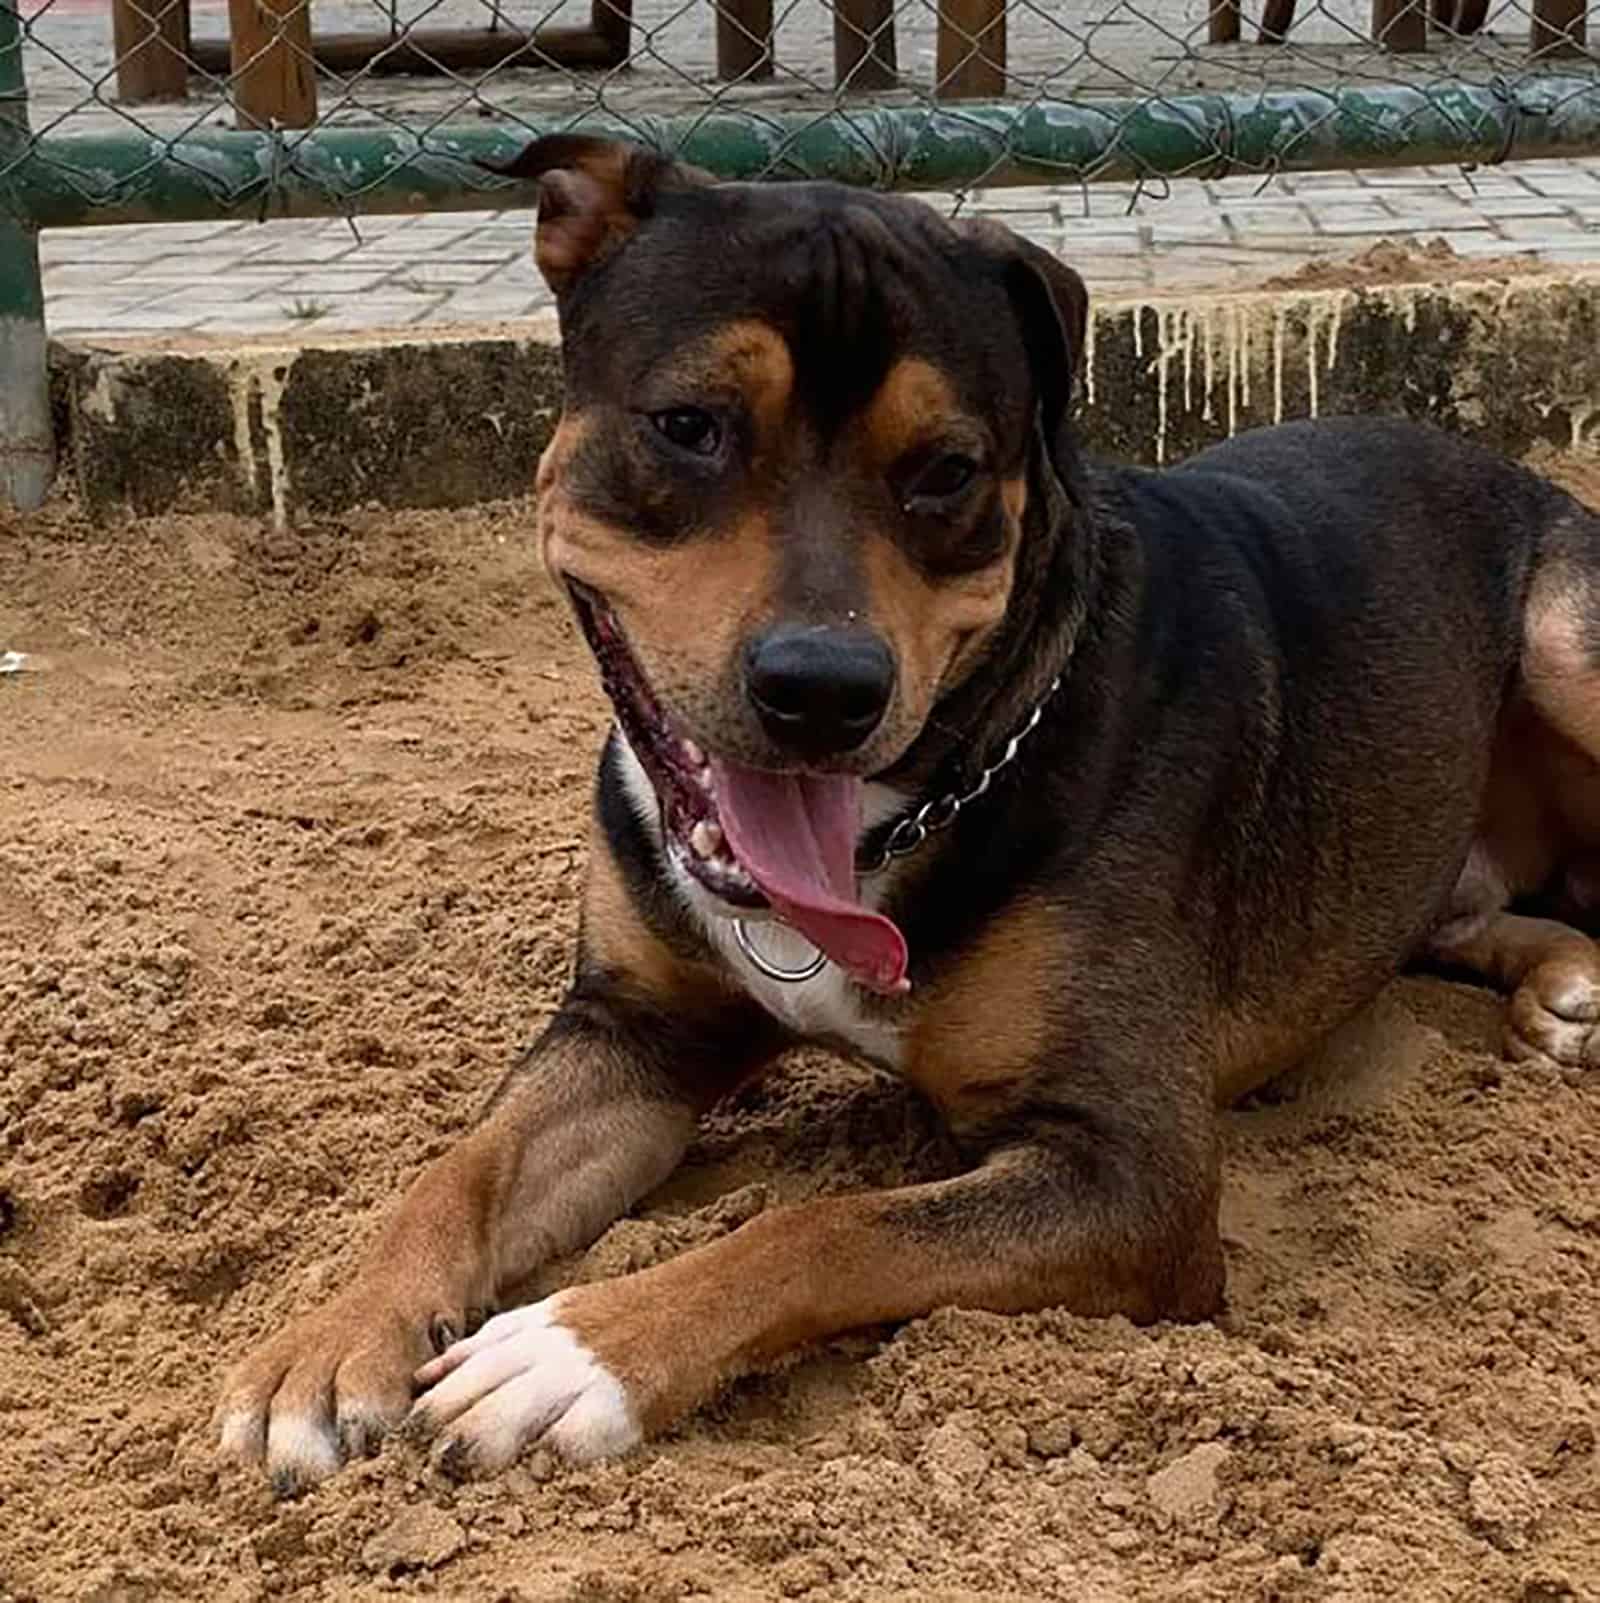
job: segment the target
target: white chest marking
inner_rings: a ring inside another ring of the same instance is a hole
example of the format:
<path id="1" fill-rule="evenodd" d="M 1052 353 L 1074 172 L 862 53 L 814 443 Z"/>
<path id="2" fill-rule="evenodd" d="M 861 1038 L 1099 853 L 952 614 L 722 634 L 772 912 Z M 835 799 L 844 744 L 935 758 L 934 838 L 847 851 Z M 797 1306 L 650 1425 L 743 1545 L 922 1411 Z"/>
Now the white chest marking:
<path id="1" fill-rule="evenodd" d="M 669 882 L 731 974 L 766 1011 L 801 1037 L 843 1042 L 866 1059 L 897 1072 L 901 1066 L 903 1042 L 897 1025 L 870 1016 L 861 1006 L 864 993 L 830 963 L 812 980 L 788 984 L 763 977 L 737 946 L 728 912 L 662 850 L 661 859 Z M 660 809 L 652 784 L 623 736 L 620 740 L 622 778 L 637 815 L 657 846 L 661 846 Z M 799 966 L 815 954 L 809 943 L 776 923 L 762 922 L 748 926 L 763 953 L 782 967 Z M 908 799 L 888 786 L 869 784 L 866 788 L 864 825 L 867 830 L 904 810 Z M 864 884 L 862 904 L 874 911 L 883 903 L 894 879 L 893 865 Z"/>

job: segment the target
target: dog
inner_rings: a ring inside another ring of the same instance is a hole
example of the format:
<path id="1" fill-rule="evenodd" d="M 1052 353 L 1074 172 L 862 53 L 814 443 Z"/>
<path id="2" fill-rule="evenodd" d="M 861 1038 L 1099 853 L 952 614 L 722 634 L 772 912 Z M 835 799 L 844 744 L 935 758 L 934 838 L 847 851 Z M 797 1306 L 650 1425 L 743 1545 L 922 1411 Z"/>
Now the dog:
<path id="1" fill-rule="evenodd" d="M 294 1493 L 404 1425 L 454 1473 L 494 1472 L 534 1441 L 580 1463 L 622 1453 L 681 1418 L 734 1376 L 816 1340 L 948 1306 L 1194 1322 L 1223 1301 L 1217 1111 L 1304 1057 L 1406 966 L 1427 962 L 1477 974 L 1509 992 L 1508 1055 L 1580 1067 L 1600 1058 L 1600 952 L 1580 928 L 1600 838 L 1600 519 L 1533 473 L 1435 430 L 1376 418 L 1294 423 L 1245 434 L 1165 472 L 1094 464 L 1079 453 L 1071 413 L 1088 297 L 1071 269 L 996 225 L 950 223 L 918 201 L 822 184 L 726 185 L 650 151 L 574 135 L 537 140 L 509 170 L 540 180 L 535 262 L 556 295 L 564 343 L 565 409 L 537 471 L 536 540 L 592 652 L 617 718 L 599 763 L 578 952 L 563 1004 L 467 1136 L 415 1180 L 346 1289 L 246 1358 L 224 1383 L 217 1420 L 222 1446 Z M 936 1106 L 966 1164 L 953 1178 L 773 1209 L 675 1260 L 482 1319 L 542 1262 L 585 1245 L 674 1170 L 703 1114 L 800 1041 L 819 1042 L 904 1078 Z"/>

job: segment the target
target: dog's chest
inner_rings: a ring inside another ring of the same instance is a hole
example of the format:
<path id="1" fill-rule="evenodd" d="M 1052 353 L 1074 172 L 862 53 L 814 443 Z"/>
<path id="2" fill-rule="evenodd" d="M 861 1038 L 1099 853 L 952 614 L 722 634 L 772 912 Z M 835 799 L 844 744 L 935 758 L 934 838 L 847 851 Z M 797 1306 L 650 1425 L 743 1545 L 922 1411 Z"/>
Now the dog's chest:
<path id="1" fill-rule="evenodd" d="M 893 1023 L 869 1015 L 862 1005 L 863 992 L 830 963 L 811 979 L 793 983 L 772 980 L 759 972 L 737 944 L 730 920 L 696 907 L 697 918 L 730 971 L 737 976 L 747 993 L 780 1022 L 802 1037 L 849 1051 L 894 1072 L 902 1065 L 900 1031 Z M 759 924 L 748 927 L 749 935 L 768 959 L 785 968 L 800 966 L 815 950 L 778 926 Z M 685 899 L 704 898 L 704 893 L 690 881 Z M 864 905 L 873 906 L 876 899 L 863 897 Z"/>
<path id="2" fill-rule="evenodd" d="M 901 1031 L 895 1023 L 873 1015 L 864 1005 L 865 994 L 830 963 L 811 979 L 798 982 L 777 981 L 762 974 L 738 944 L 733 923 L 710 896 L 663 852 L 661 857 L 668 880 L 730 972 L 759 1005 L 798 1036 L 849 1051 L 893 1072 L 900 1069 L 902 1057 Z M 813 948 L 782 926 L 762 921 L 747 925 L 748 935 L 771 965 L 785 969 L 798 967 L 815 954 Z M 623 739 L 621 772 L 638 816 L 659 845 L 659 807 L 649 779 Z M 904 809 L 905 799 L 886 786 L 868 785 L 864 824 L 869 829 Z M 869 881 L 863 889 L 862 905 L 875 910 L 887 896 L 892 871 Z"/>

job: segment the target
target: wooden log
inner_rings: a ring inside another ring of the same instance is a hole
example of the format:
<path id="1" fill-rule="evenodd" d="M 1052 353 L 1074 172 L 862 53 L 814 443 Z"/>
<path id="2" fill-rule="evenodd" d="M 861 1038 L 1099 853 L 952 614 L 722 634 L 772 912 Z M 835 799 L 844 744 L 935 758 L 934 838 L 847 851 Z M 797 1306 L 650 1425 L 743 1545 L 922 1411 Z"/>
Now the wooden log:
<path id="1" fill-rule="evenodd" d="M 367 71 L 374 76 L 411 74 L 420 76 L 486 70 L 515 59 L 517 65 L 592 68 L 613 67 L 626 59 L 626 38 L 619 44 L 590 27 L 547 27 L 531 34 L 519 29 L 411 29 L 398 40 L 376 33 L 346 33 L 322 35 L 313 39 L 312 53 L 317 65 L 340 75 Z M 230 46 L 225 40 L 199 39 L 191 46 L 191 57 L 198 68 L 220 75 L 230 70 Z M 596 9 L 608 0 L 596 0 Z"/>
<path id="2" fill-rule="evenodd" d="M 1392 52 L 1407 53 L 1426 50 L 1428 16 L 1425 0 L 1372 0 L 1372 33 L 1374 41 Z"/>
<path id="3" fill-rule="evenodd" d="M 833 0 L 835 82 L 837 87 L 854 92 L 882 91 L 894 87 L 898 81 L 894 9 L 894 0 Z"/>
<path id="4" fill-rule="evenodd" d="M 941 99 L 1000 98 L 1005 94 L 1007 41 L 1005 0 L 939 0 L 936 58 L 936 96 Z"/>
<path id="5" fill-rule="evenodd" d="M 717 71 L 719 80 L 747 82 L 771 78 L 774 68 L 773 41 L 773 0 L 715 0 Z"/>
<path id="6" fill-rule="evenodd" d="M 305 128 L 315 124 L 317 96 L 311 46 L 310 0 L 229 0 L 231 94 L 234 100 L 237 126 L 242 129 Z"/>
<path id="7" fill-rule="evenodd" d="M 186 98 L 189 66 L 185 51 L 189 30 L 189 0 L 112 0 L 112 21 L 118 100 L 129 104 Z"/>
<path id="8" fill-rule="evenodd" d="M 1534 57 L 1573 56 L 1585 54 L 1586 40 L 1586 0 L 1534 0 L 1530 34 L 1530 47 Z"/>

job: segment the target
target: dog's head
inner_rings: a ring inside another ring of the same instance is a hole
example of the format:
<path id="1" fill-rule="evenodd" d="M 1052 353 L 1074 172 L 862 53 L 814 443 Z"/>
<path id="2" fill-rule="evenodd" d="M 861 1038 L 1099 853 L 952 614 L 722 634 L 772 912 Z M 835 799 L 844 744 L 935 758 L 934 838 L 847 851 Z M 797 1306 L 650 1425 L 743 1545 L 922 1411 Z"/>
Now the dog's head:
<path id="1" fill-rule="evenodd" d="M 565 412 L 539 469 L 539 539 L 547 567 L 569 590 L 628 738 L 659 794 L 670 848 L 689 872 L 730 910 L 771 904 L 837 958 L 845 938 L 818 909 L 855 900 L 853 861 L 864 779 L 890 771 L 939 729 L 939 711 L 991 651 L 1027 565 L 1027 544 L 1060 523 L 1061 487 L 1074 475 L 1066 411 L 1087 308 L 1082 283 L 1069 269 L 995 225 L 952 226 L 923 204 L 820 184 L 726 185 L 636 147 L 562 135 L 535 142 L 509 170 L 541 179 L 535 260 L 559 299 L 566 383 Z M 839 959 L 870 984 L 875 964 Z"/>

